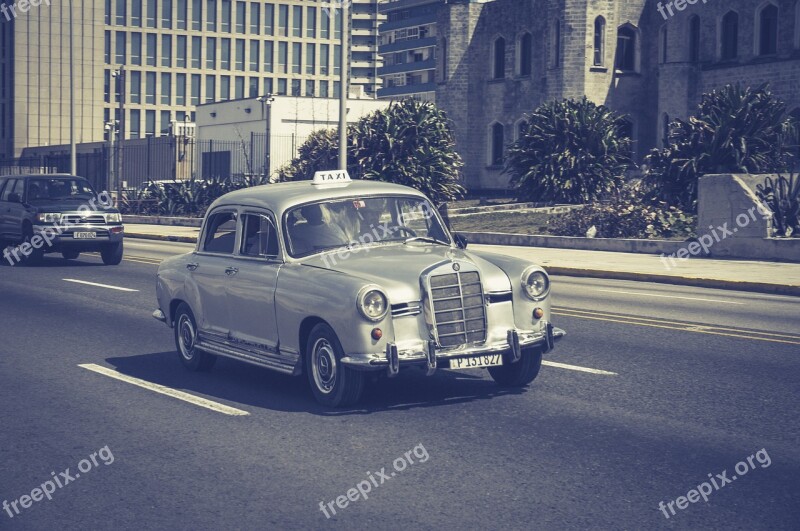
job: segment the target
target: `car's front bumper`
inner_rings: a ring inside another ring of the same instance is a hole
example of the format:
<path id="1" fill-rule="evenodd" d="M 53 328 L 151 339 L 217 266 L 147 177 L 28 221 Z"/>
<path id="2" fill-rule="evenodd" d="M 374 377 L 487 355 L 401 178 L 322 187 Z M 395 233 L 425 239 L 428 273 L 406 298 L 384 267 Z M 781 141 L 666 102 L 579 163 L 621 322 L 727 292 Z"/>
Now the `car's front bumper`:
<path id="1" fill-rule="evenodd" d="M 41 235 L 54 250 L 69 248 L 69 249 L 95 249 L 100 245 L 110 243 L 117 243 L 123 241 L 124 235 L 124 225 L 73 224 L 67 226 L 68 227 L 55 225 L 35 225 L 32 232 L 36 235 Z M 95 233 L 95 238 L 76 238 L 74 233 Z"/>
<path id="2" fill-rule="evenodd" d="M 566 335 L 565 331 L 545 322 L 540 330 L 522 330 L 512 329 L 508 331 L 507 340 L 503 342 L 479 345 L 465 345 L 460 347 L 443 349 L 436 346 L 434 342 L 422 340 L 417 347 L 398 350 L 396 343 L 388 343 L 385 352 L 357 353 L 350 353 L 340 361 L 351 368 L 370 371 L 386 369 L 390 376 L 396 375 L 401 366 L 426 365 L 429 376 L 438 368 L 449 368 L 449 359 L 500 353 L 505 354 L 507 362 L 513 362 L 519 359 L 524 349 L 539 348 L 545 353 L 551 350 L 556 342 Z"/>

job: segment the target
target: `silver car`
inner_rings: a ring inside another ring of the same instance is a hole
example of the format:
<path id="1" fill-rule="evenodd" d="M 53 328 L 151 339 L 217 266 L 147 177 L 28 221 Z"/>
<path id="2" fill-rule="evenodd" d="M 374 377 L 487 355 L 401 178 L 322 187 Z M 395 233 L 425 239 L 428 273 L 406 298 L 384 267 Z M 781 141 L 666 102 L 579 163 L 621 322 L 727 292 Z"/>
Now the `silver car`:
<path id="1" fill-rule="evenodd" d="M 292 375 L 306 374 L 317 401 L 331 407 L 353 404 L 360 398 L 368 372 L 378 372 L 393 377 L 406 368 L 417 367 L 430 376 L 438 369 L 486 368 L 493 379 L 502 386 L 525 386 L 536 378 L 544 355 L 564 333 L 550 324 L 550 278 L 542 268 L 527 261 L 491 253 L 466 250 L 466 241 L 449 233 L 438 212 L 423 194 L 405 186 L 322 175 L 312 181 L 265 185 L 237 191 L 219 198 L 208 210 L 195 252 L 163 260 L 158 272 L 156 318 L 173 328 L 179 357 L 187 369 L 208 370 L 220 355 Z"/>

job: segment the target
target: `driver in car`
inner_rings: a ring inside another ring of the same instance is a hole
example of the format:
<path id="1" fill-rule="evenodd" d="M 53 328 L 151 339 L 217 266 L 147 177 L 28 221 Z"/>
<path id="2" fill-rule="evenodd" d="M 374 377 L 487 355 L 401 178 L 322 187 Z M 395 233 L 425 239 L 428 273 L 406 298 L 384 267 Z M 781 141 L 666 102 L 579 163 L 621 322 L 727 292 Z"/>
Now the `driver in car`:
<path id="1" fill-rule="evenodd" d="M 344 232 L 339 225 L 331 222 L 327 223 L 324 220 L 324 214 L 320 204 L 314 204 L 301 207 L 300 212 L 306 223 L 298 223 L 290 230 L 293 249 L 297 254 L 304 254 L 316 250 L 344 245 L 349 241 Z"/>

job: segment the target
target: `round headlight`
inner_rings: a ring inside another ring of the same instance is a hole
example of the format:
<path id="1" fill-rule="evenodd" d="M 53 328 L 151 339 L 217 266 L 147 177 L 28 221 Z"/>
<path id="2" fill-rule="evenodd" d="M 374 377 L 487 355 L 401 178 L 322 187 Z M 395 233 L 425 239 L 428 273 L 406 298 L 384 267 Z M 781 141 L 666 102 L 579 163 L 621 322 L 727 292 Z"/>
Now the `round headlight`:
<path id="1" fill-rule="evenodd" d="M 372 286 L 368 286 L 361 291 L 358 297 L 358 306 L 359 310 L 364 317 L 371 321 L 379 321 L 385 317 L 388 311 L 388 301 L 386 296 L 379 290 Z"/>
<path id="2" fill-rule="evenodd" d="M 529 268 L 522 274 L 522 284 L 525 294 L 531 299 L 536 301 L 542 299 L 547 296 L 550 288 L 549 278 L 545 272 L 537 268 Z"/>

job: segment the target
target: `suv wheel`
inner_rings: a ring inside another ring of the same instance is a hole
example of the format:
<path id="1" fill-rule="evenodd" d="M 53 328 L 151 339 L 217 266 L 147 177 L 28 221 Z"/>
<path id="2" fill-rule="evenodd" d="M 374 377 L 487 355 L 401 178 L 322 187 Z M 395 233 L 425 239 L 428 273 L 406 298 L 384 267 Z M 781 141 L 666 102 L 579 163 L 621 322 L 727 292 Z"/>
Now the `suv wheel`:
<path id="1" fill-rule="evenodd" d="M 31 252 L 28 256 L 24 258 L 23 263 L 28 266 L 35 266 L 40 265 L 43 260 L 45 252 L 42 248 L 37 249 L 32 246 L 32 240 L 34 236 L 32 227 L 26 227 L 24 231 L 24 243 L 31 245 Z"/>
<path id="2" fill-rule="evenodd" d="M 104 244 L 101 248 L 101 254 L 102 260 L 105 265 L 118 265 L 121 263 L 123 256 L 123 242 L 116 242 L 118 243 Z"/>

